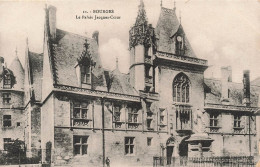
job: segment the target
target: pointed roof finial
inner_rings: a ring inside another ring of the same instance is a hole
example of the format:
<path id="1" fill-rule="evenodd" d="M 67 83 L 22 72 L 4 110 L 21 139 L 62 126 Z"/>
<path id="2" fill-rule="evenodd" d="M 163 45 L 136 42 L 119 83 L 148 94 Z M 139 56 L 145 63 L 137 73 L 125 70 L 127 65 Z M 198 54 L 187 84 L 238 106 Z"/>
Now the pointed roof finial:
<path id="1" fill-rule="evenodd" d="M 119 69 L 118 64 L 118 57 L 116 57 L 116 69 Z"/>
<path id="2" fill-rule="evenodd" d="M 161 6 L 162 8 L 162 0 L 161 1 L 160 7 Z"/>
<path id="3" fill-rule="evenodd" d="M 176 8 L 176 1 L 174 0 L 174 8 L 173 8 L 175 12 Z"/>
<path id="4" fill-rule="evenodd" d="M 15 51 L 16 55 L 17 56 L 18 51 L 17 50 L 17 46 Z"/>
<path id="5" fill-rule="evenodd" d="M 137 15 L 135 26 L 140 25 L 147 24 L 146 12 L 144 8 L 144 4 L 143 0 L 140 0 L 140 3 L 138 13 L 138 17 Z"/>
<path id="6" fill-rule="evenodd" d="M 179 15 L 180 25 L 181 23 L 181 9 L 180 11 L 180 17 Z"/>
<path id="7" fill-rule="evenodd" d="M 140 7 L 144 7 L 144 3 L 143 0 L 140 0 Z"/>

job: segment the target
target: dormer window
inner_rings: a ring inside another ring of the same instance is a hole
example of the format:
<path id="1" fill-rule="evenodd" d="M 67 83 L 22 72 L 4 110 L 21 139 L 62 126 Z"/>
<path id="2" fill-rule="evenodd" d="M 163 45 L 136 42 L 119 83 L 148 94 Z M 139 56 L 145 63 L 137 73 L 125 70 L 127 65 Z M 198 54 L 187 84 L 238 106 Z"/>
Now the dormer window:
<path id="1" fill-rule="evenodd" d="M 86 39 L 84 44 L 84 48 L 81 55 L 80 56 L 77 60 L 78 60 L 78 64 L 75 66 L 80 68 L 76 69 L 78 76 L 79 82 L 81 85 L 79 86 L 87 86 L 84 88 L 90 88 L 92 81 L 91 76 L 92 78 L 92 67 L 95 67 L 95 63 L 92 59 L 91 53 L 89 47 L 90 44 L 89 44 L 87 39 Z"/>
<path id="2" fill-rule="evenodd" d="M 10 74 L 6 74 L 5 73 L 4 78 L 3 84 L 4 88 L 8 88 L 6 89 L 11 88 L 11 75 Z"/>
<path id="3" fill-rule="evenodd" d="M 184 53 L 184 41 L 182 36 L 178 35 L 177 34 L 176 41 L 176 54 L 179 55 L 183 55 Z"/>
<path id="4" fill-rule="evenodd" d="M 81 78 L 81 82 L 82 84 L 86 84 L 90 85 L 91 83 L 91 67 L 89 63 L 88 64 L 86 63 L 87 64 L 83 64 L 80 66 Z"/>

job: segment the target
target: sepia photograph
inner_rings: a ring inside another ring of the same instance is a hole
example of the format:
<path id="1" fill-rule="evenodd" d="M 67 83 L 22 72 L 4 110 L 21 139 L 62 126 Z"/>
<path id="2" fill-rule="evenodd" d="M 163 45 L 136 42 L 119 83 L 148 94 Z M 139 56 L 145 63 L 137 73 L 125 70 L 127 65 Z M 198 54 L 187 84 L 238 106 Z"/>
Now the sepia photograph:
<path id="1" fill-rule="evenodd" d="M 260 167 L 260 103 L 260 0 L 81 0 L 77 1 L 67 0 L 21 0 L 8 1 L 0 0 L 0 167 L 157 167 Z"/>

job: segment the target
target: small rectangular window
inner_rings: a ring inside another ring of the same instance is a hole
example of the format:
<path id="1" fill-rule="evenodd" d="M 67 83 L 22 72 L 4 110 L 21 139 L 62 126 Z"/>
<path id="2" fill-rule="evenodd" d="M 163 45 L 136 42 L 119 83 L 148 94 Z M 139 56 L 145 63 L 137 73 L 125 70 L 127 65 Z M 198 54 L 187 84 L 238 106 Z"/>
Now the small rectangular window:
<path id="1" fill-rule="evenodd" d="M 130 155 L 134 154 L 135 142 L 135 138 L 133 137 L 125 137 L 125 153 L 126 155 Z"/>
<path id="2" fill-rule="evenodd" d="M 76 155 L 86 155 L 88 152 L 87 153 L 88 149 L 88 136 L 73 136 L 74 153 Z"/>
<path id="3" fill-rule="evenodd" d="M 218 115 L 220 114 L 215 113 L 211 113 L 210 116 L 210 127 L 217 127 L 218 125 Z"/>
<path id="4" fill-rule="evenodd" d="M 164 109 L 160 109 L 160 124 L 164 124 L 165 118 L 165 110 Z"/>
<path id="5" fill-rule="evenodd" d="M 241 128 L 242 127 L 241 124 L 241 117 L 243 116 L 238 115 L 234 115 L 234 127 L 237 128 Z"/>
<path id="6" fill-rule="evenodd" d="M 151 146 L 152 144 L 152 139 L 153 138 L 149 137 L 147 139 L 147 146 Z"/>
<path id="7" fill-rule="evenodd" d="M 21 123 L 19 122 L 17 122 L 17 127 L 20 127 Z"/>
<path id="8" fill-rule="evenodd" d="M 153 128 L 151 126 L 152 120 L 153 119 L 147 119 L 147 128 L 149 129 Z"/>
<path id="9" fill-rule="evenodd" d="M 11 93 L 3 93 L 3 104 L 10 104 L 11 98 Z"/>
<path id="10" fill-rule="evenodd" d="M 6 127 L 11 127 L 12 123 L 11 125 L 11 115 L 3 115 L 3 126 Z"/>

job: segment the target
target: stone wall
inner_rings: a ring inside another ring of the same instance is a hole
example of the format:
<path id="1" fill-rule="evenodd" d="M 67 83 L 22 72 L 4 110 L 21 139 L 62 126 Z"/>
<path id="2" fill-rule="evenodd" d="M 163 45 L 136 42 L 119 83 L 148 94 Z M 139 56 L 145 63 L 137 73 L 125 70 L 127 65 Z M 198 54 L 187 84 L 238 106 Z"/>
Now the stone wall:
<path id="1" fill-rule="evenodd" d="M 3 150 L 4 148 L 3 138 L 10 138 L 13 140 L 18 139 L 24 141 L 24 129 L 26 126 L 26 118 L 24 112 L 24 110 L 22 110 L 23 104 L 23 92 L 9 91 L 0 90 L 0 95 L 1 98 L 0 103 L 0 150 Z M 3 124 L 3 116 L 6 115 L 11 115 L 11 126 L 9 127 L 4 127 Z M 10 96 L 11 99 L 9 104 L 3 104 L 3 92 L 10 93 L 11 93 Z"/>

